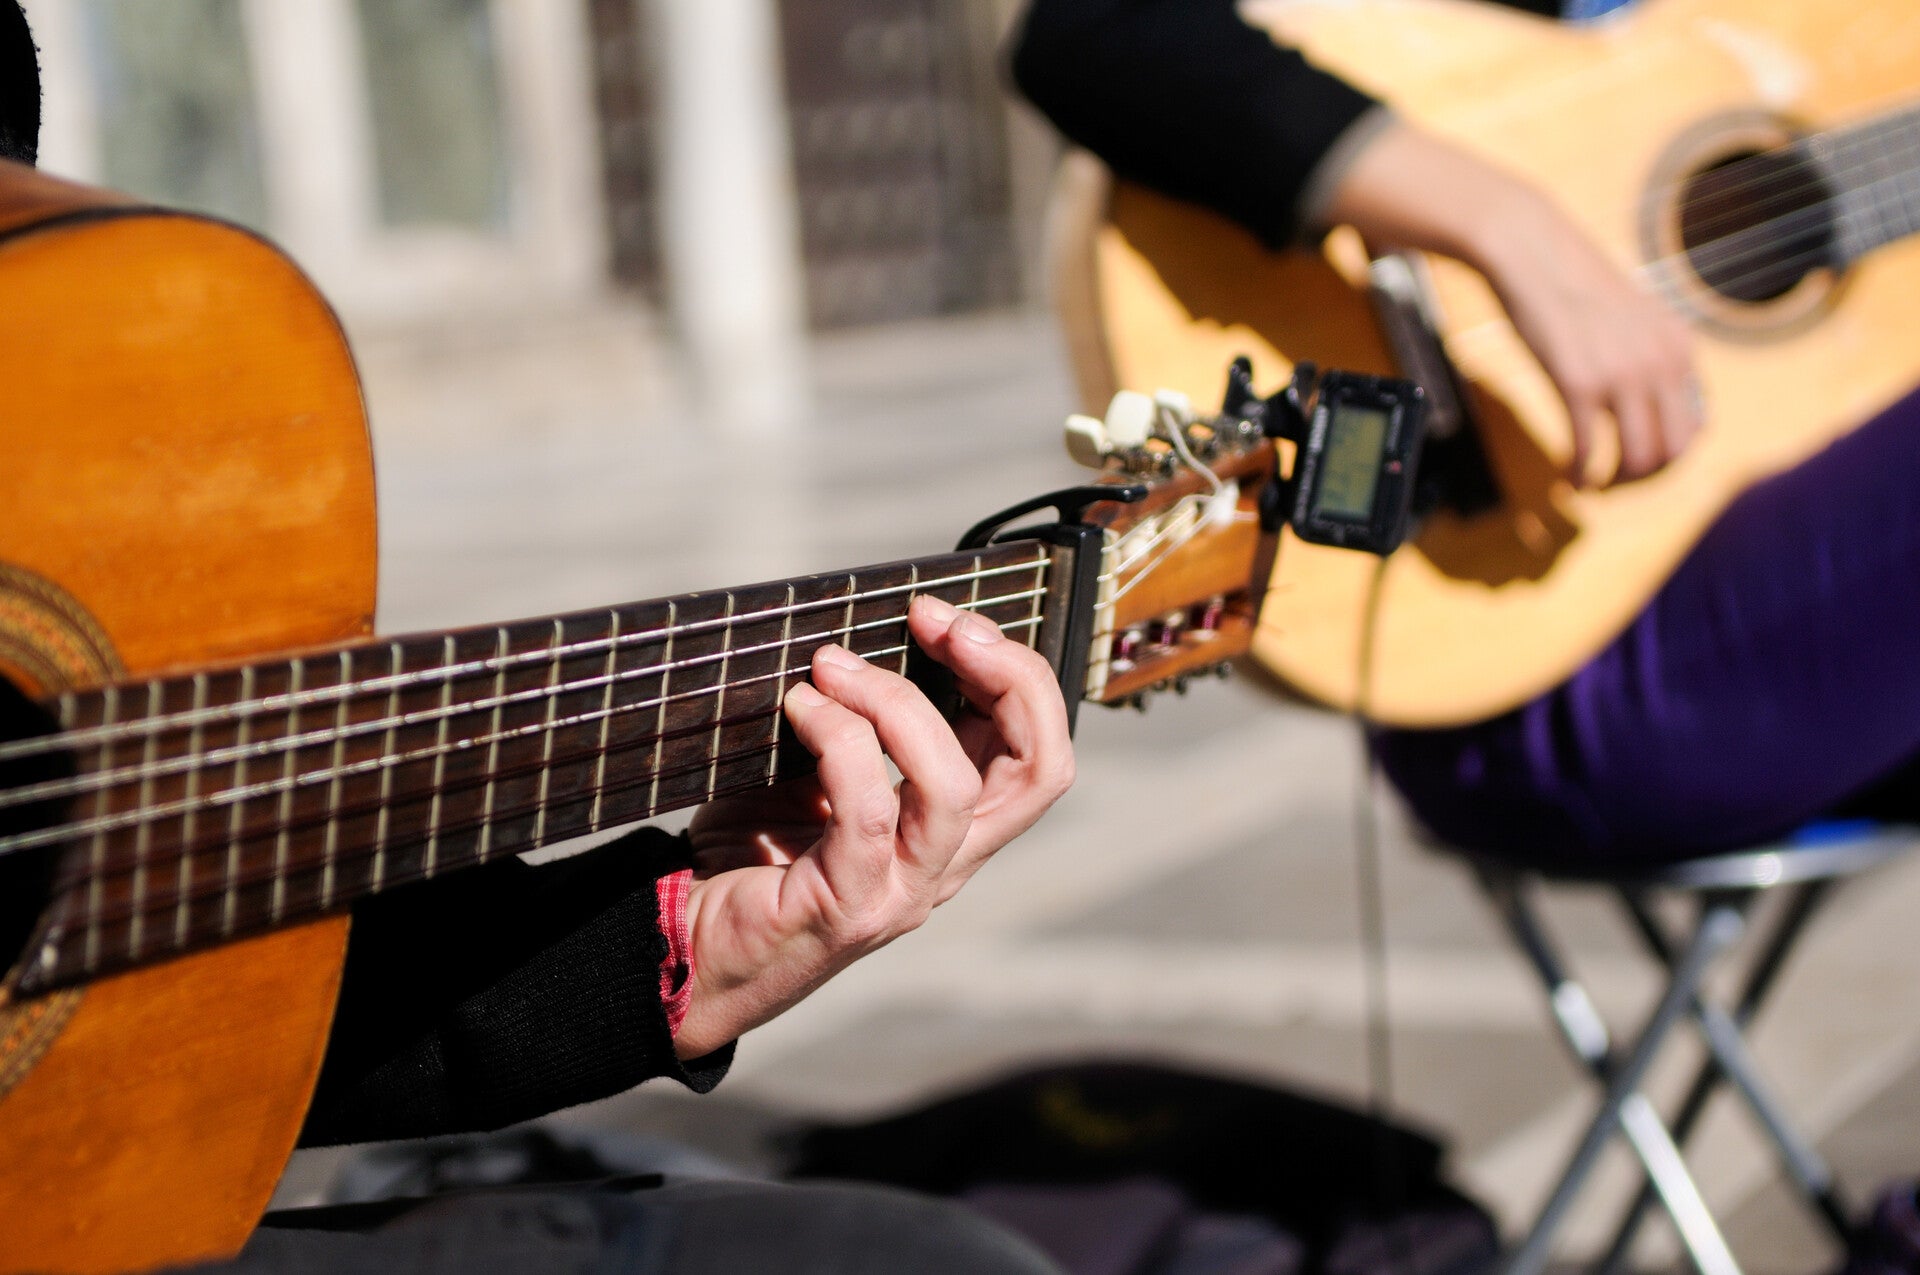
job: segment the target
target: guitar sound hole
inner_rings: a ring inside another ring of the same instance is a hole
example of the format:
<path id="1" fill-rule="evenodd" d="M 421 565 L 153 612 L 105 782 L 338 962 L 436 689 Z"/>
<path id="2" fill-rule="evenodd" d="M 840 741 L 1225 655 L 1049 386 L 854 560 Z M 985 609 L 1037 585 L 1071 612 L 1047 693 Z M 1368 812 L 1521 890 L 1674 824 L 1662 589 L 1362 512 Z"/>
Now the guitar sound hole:
<path id="1" fill-rule="evenodd" d="M 1832 264 L 1835 231 L 1830 190 L 1814 166 L 1792 149 L 1737 154 L 1689 176 L 1683 186 L 1678 212 L 1681 243 L 1692 271 L 1720 296 L 1739 302 L 1758 305 L 1788 294 L 1811 273 Z"/>
<path id="2" fill-rule="evenodd" d="M 57 857 L 57 846 L 0 855 L 0 970 L 11 969 L 26 946 L 49 896 Z M 41 708 L 10 682 L 0 676 L 0 742 L 51 734 L 57 727 Z M 35 783 L 70 777 L 75 772 L 67 754 L 58 752 L 0 762 L 0 792 Z M 0 838 L 46 827 L 63 814 L 64 802 L 43 802 L 32 805 L 0 808 Z"/>

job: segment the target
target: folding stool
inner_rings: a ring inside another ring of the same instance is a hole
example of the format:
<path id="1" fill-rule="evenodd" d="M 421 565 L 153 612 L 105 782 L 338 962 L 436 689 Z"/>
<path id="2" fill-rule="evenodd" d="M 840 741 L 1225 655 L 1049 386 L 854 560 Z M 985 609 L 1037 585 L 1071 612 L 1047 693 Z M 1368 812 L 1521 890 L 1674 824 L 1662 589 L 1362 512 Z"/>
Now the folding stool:
<path id="1" fill-rule="evenodd" d="M 1739 1275 L 1739 1268 L 1680 1153 L 1710 1098 L 1722 1081 L 1731 1083 L 1777 1150 L 1787 1179 L 1842 1244 L 1850 1226 L 1831 1171 L 1810 1142 L 1789 1124 L 1776 1097 L 1763 1085 L 1742 1032 L 1764 1000 L 1797 940 L 1836 882 L 1883 863 L 1920 844 L 1920 828 L 1852 822 L 1817 825 L 1780 844 L 1611 875 L 1601 872 L 1522 867 L 1475 858 L 1475 870 L 1514 938 L 1542 980 L 1557 1027 L 1577 1058 L 1603 1087 L 1603 1101 L 1526 1238 L 1505 1267 L 1509 1275 L 1537 1275 L 1547 1263 L 1554 1238 L 1612 1136 L 1623 1134 L 1645 1171 L 1645 1181 L 1599 1270 L 1615 1275 L 1623 1268 L 1644 1217 L 1656 1198 L 1663 1204 L 1700 1275 Z M 1539 883 L 1603 885 L 1617 897 L 1647 951 L 1668 973 L 1668 982 L 1637 1039 L 1618 1046 L 1583 985 L 1568 972 L 1530 896 Z M 1651 1064 L 1685 1020 L 1697 1025 L 1709 1051 L 1670 1127 L 1640 1089 Z M 1719 958 L 1747 929 L 1750 909 L 1762 892 L 1789 890 L 1783 910 L 1757 935 L 1756 950 L 1729 1008 L 1711 1000 L 1703 984 Z M 1654 913 L 1652 895 L 1682 893 L 1693 903 L 1691 924 L 1677 935 Z"/>

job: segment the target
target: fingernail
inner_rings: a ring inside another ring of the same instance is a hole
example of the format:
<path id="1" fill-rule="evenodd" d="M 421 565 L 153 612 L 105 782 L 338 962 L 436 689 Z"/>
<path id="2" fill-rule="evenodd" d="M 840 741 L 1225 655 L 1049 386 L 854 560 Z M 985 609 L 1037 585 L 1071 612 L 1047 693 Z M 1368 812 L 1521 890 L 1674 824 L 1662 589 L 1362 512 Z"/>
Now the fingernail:
<path id="1" fill-rule="evenodd" d="M 915 604 L 919 606 L 926 617 L 937 622 L 950 623 L 960 614 L 957 607 L 932 594 L 923 594 L 915 598 Z"/>
<path id="2" fill-rule="evenodd" d="M 965 614 L 955 622 L 955 626 L 962 635 L 979 644 L 990 644 L 1001 640 L 1003 635 L 996 624 L 976 614 Z"/>
<path id="3" fill-rule="evenodd" d="M 816 657 L 826 663 L 843 670 L 856 671 L 864 669 L 866 665 L 862 659 L 844 647 L 837 645 L 826 645 L 817 650 Z"/>
<path id="4" fill-rule="evenodd" d="M 786 697 L 788 702 L 797 704 L 806 708 L 814 708 L 826 703 L 825 697 L 809 683 L 801 682 L 790 687 Z"/>

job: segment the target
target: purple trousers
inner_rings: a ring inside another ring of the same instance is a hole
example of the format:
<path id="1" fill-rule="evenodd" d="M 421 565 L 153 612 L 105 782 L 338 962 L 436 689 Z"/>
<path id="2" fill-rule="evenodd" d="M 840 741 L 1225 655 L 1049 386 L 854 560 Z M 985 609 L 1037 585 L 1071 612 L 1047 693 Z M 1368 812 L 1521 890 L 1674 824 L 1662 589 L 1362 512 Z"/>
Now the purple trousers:
<path id="1" fill-rule="evenodd" d="M 1632 863 L 1666 860 L 1756 844 L 1833 813 L 1920 818 L 1920 390 L 1802 464 L 1751 489 L 1729 508 L 1644 611 L 1620 637 L 1560 687 L 1503 716 L 1457 729 L 1380 731 L 1374 741 L 1383 768 L 1429 828 L 1454 844 L 1530 862 Z"/>

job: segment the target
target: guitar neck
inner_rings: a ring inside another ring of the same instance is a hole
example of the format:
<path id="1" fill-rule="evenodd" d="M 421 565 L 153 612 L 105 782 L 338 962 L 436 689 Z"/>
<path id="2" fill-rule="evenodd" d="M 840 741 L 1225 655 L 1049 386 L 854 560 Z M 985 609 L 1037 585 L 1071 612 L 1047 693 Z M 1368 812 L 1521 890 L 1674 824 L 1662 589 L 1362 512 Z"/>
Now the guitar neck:
<path id="1" fill-rule="evenodd" d="M 57 853 L 52 905 L 19 973 L 27 993 L 326 913 L 396 885 L 762 786 L 811 769 L 812 759 L 786 737 L 780 705 L 788 687 L 806 677 L 812 650 L 830 641 L 907 674 L 917 662 L 904 622 L 910 599 L 928 593 L 992 619 L 1011 637 L 1061 658 L 1051 548 L 1025 543 L 503 625 L 361 643 L 263 663 L 104 687 L 50 703 L 72 773 L 0 794 L 9 806 L 39 805 L 62 812 L 45 827 L 0 837 L 0 853 Z M 44 744 L 0 745 L 0 761 Z"/>
<path id="2" fill-rule="evenodd" d="M 1882 115 L 1864 123 L 1811 138 L 1799 144 L 1831 192 L 1834 230 L 1833 251 L 1836 266 L 1845 266 L 1876 249 L 1920 232 L 1920 104 Z"/>

